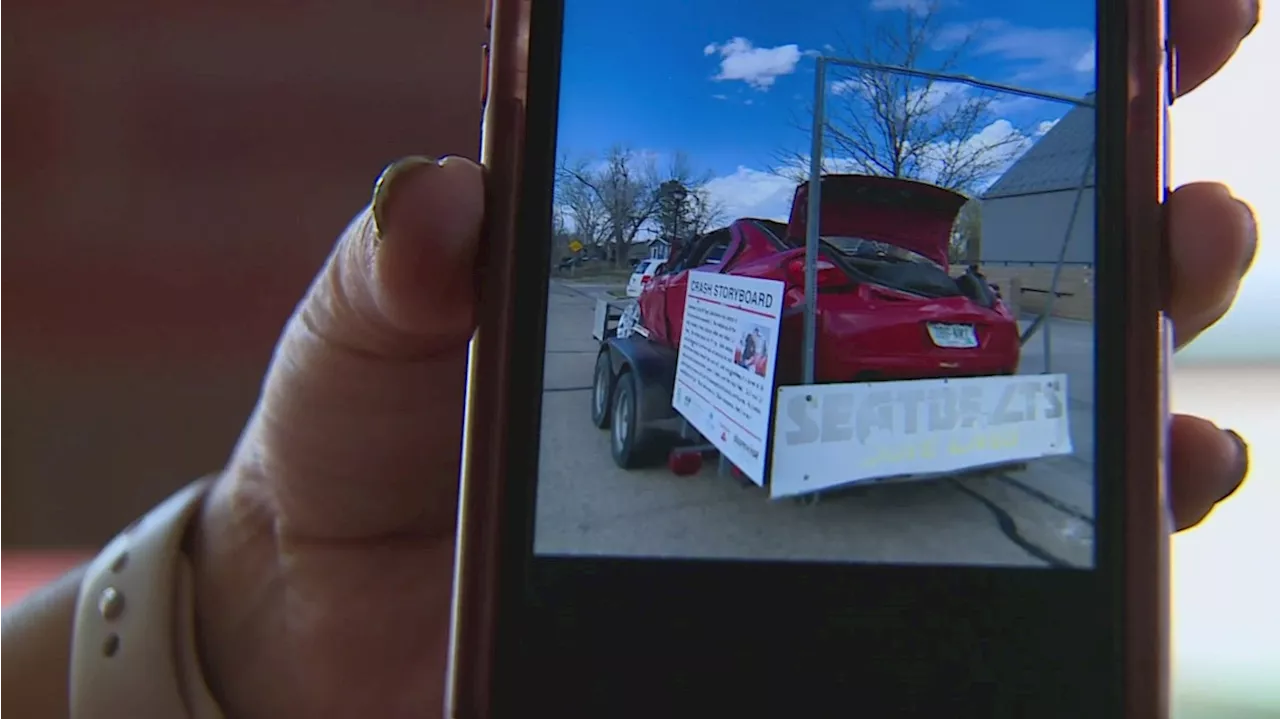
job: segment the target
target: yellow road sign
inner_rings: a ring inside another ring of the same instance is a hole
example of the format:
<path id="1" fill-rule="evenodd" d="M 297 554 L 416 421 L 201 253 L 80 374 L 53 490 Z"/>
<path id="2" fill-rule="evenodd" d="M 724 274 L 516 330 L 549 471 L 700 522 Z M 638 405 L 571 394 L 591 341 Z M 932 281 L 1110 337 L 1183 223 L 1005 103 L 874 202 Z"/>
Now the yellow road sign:
<path id="1" fill-rule="evenodd" d="M 568 246 L 570 251 L 575 253 L 580 252 L 583 248 L 582 243 L 576 240 L 572 240 Z"/>

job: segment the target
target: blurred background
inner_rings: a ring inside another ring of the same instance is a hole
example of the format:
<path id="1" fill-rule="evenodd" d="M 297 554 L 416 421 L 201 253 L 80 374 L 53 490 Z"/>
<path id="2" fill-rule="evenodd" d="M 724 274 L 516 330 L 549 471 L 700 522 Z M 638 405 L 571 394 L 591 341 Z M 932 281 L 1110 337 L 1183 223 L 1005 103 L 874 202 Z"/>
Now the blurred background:
<path id="1" fill-rule="evenodd" d="M 481 1 L 339 0 L 310 4 L 114 2 L 69 1 L 10 5 L 3 29 L 4 241 L 4 321 L 3 529 L 6 593 L 15 550 L 54 547 L 91 547 L 111 537 L 121 525 L 193 477 L 221 468 L 256 395 L 274 340 L 340 231 L 368 197 L 381 167 L 405 153 L 477 155 L 484 7 Z"/>
<path id="2" fill-rule="evenodd" d="M 192 478 L 221 467 L 252 405 L 273 341 L 341 227 L 364 200 L 381 166 L 406 152 L 476 154 L 483 7 L 480 1 L 331 0 L 298 13 L 292 5 L 229 3 L 208 6 L 127 0 L 111 4 L 71 1 L 11 6 L 3 29 L 4 249 L 4 386 L 2 532 L 4 605 L 83 559 L 131 519 Z M 1271 550 L 1280 545 L 1280 444 L 1276 400 L 1280 400 L 1280 250 L 1264 242 L 1233 315 L 1179 358 L 1174 399 L 1176 411 L 1199 413 L 1253 440 L 1251 481 L 1204 525 L 1175 539 L 1175 637 L 1178 716 L 1231 718 L 1280 716 L 1280 587 Z M 1174 108 L 1176 181 L 1223 180 L 1256 205 L 1263 230 L 1280 205 L 1273 169 L 1279 156 L 1263 74 L 1280 60 L 1275 24 L 1263 23 L 1228 70 Z M 475 65 L 456 62 L 476 52 Z"/>

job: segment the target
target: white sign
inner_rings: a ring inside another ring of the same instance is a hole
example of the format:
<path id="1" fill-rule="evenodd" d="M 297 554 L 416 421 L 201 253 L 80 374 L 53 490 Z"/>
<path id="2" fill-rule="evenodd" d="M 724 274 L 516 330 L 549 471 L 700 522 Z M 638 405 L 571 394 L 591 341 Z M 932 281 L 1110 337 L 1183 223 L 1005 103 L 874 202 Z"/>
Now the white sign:
<path id="1" fill-rule="evenodd" d="M 783 303 L 784 282 L 697 271 L 689 273 L 672 406 L 728 460 L 759 486 L 764 484 L 767 441 L 771 415 L 777 340 Z"/>
<path id="2" fill-rule="evenodd" d="M 770 486 L 771 498 L 792 496 L 865 480 L 921 474 L 935 474 L 1071 453 L 1066 374 L 1052 374 L 781 387 L 778 392 L 778 410 L 775 417 Z"/>
<path id="3" fill-rule="evenodd" d="M 607 334 L 607 325 L 609 312 L 611 308 L 610 301 L 603 299 L 597 299 L 594 316 L 594 320 L 592 332 L 593 338 L 599 341 L 604 341 Z"/>

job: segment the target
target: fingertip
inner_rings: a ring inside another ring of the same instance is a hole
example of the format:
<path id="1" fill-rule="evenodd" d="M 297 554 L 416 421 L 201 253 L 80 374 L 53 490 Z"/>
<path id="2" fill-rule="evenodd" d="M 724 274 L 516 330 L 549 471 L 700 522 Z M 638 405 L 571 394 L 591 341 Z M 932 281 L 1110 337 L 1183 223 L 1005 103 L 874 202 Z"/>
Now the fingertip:
<path id="1" fill-rule="evenodd" d="M 1231 429 L 1227 429 L 1222 431 L 1234 446 L 1234 459 L 1232 465 L 1232 475 L 1239 478 L 1237 484 L 1229 489 L 1230 490 L 1217 501 L 1223 501 L 1234 493 L 1247 477 L 1250 469 L 1250 449 L 1246 440 L 1237 432 Z"/>
<path id="2" fill-rule="evenodd" d="M 483 222 L 484 210 L 484 177 L 483 168 L 477 163 L 461 156 L 446 156 L 440 160 L 441 183 L 450 185 L 455 191 L 453 197 L 456 203 L 452 208 L 457 225 L 450 227 L 458 233 L 454 237 L 469 253 L 473 251 L 478 240 Z"/>
<path id="3" fill-rule="evenodd" d="M 474 328 L 474 263 L 483 215 L 483 179 L 479 166 L 462 158 L 435 159 L 416 157 L 394 162 L 376 181 L 372 199 L 350 224 L 298 312 L 306 331 L 328 341 L 375 356 L 400 358 L 430 356 L 453 346 L 464 346 Z"/>
<path id="4" fill-rule="evenodd" d="M 484 214 L 483 174 L 479 165 L 462 157 L 450 156 L 429 164 L 418 164 L 398 177 L 388 194 L 394 199 L 385 204 L 373 255 L 372 278 L 379 309 L 396 329 L 412 334 L 468 335 L 472 320 L 475 258 Z"/>
<path id="5" fill-rule="evenodd" d="M 1177 95 L 1184 95 L 1202 84 L 1225 65 L 1244 38 L 1252 32 L 1260 19 L 1260 3 L 1256 0 L 1174 0 L 1170 5 L 1170 33 L 1173 43 L 1178 49 L 1178 75 L 1175 79 Z"/>
<path id="6" fill-rule="evenodd" d="M 410 184 L 411 177 L 437 166 L 440 161 L 427 156 L 407 156 L 391 163 L 382 171 L 374 182 L 373 193 L 370 209 L 378 235 L 386 233 L 391 224 L 390 220 L 392 207 L 405 207 L 404 188 Z"/>
<path id="7" fill-rule="evenodd" d="M 1170 426 L 1170 481 L 1169 492 L 1176 525 L 1179 530 L 1194 526 L 1204 519 L 1218 503 L 1230 496 L 1242 482 L 1248 466 L 1247 449 L 1237 433 L 1221 429 L 1212 422 L 1201 418 L 1176 414 Z"/>
<path id="8" fill-rule="evenodd" d="M 1239 198 L 1233 198 L 1242 217 L 1245 228 L 1244 247 L 1243 259 L 1240 272 L 1241 276 L 1247 274 L 1252 267 L 1257 254 L 1259 233 L 1258 232 L 1256 212 L 1249 203 Z"/>
<path id="9" fill-rule="evenodd" d="M 479 228 L 483 213 L 483 173 L 478 164 L 460 156 L 446 156 L 437 160 L 424 156 L 411 156 L 392 163 L 377 179 L 371 204 L 379 239 L 394 239 L 399 242 L 422 242 L 425 235 L 436 235 L 439 242 L 465 240 Z"/>
<path id="10" fill-rule="evenodd" d="M 1168 200 L 1170 254 L 1172 262 L 1172 300 L 1169 310 L 1183 344 L 1213 322 L 1229 307 L 1256 246 L 1256 230 L 1252 210 L 1220 183 L 1200 182 L 1178 187 Z"/>

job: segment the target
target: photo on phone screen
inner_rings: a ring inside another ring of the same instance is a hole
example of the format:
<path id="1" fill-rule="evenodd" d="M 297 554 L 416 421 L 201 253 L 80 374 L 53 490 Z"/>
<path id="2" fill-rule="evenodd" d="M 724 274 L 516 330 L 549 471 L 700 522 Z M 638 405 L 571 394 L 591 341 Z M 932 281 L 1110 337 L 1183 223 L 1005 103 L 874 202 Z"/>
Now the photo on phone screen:
<path id="1" fill-rule="evenodd" d="M 550 272 L 534 542 L 537 555 L 1075 568 L 1094 567 L 1094 324 L 1094 304 L 1095 8 L 1092 0 L 1026 4 L 1007 0 L 858 0 L 854 2 L 677 0 L 609 3 L 565 0 L 550 265 L 527 272 Z"/>

